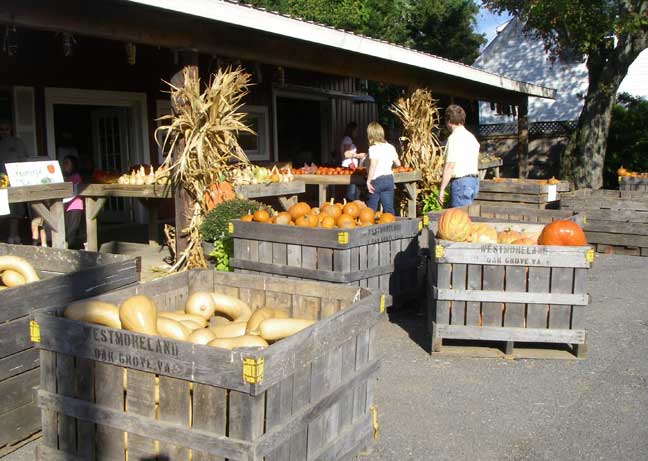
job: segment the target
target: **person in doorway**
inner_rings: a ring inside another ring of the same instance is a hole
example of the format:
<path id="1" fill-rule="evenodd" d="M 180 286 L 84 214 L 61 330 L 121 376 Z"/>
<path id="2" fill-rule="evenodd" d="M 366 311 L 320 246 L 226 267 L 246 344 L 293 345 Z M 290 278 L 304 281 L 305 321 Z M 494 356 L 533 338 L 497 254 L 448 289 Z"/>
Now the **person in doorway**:
<path id="1" fill-rule="evenodd" d="M 460 106 L 453 104 L 446 108 L 445 117 L 446 126 L 451 133 L 446 146 L 446 158 L 441 185 L 439 191 L 438 200 L 440 204 L 444 204 L 444 194 L 446 187 L 450 184 L 450 208 L 459 207 L 470 205 L 473 201 L 479 189 L 478 166 L 478 159 L 480 146 L 475 136 L 464 127 L 466 115 L 464 111 Z"/>
<path id="2" fill-rule="evenodd" d="M 80 232 L 84 216 L 84 201 L 77 195 L 65 204 L 65 220 L 66 240 L 68 244 L 68 248 L 75 249 L 81 248 L 80 239 Z M 75 186 L 81 183 L 81 177 L 79 173 L 78 161 L 77 157 L 71 156 L 66 156 L 63 160 L 62 167 L 64 178 L 66 182 L 72 182 Z"/>
<path id="3" fill-rule="evenodd" d="M 368 125 L 367 132 L 369 144 L 369 165 L 367 181 L 367 187 L 369 194 L 366 205 L 376 211 L 380 202 L 383 212 L 395 214 L 394 205 L 394 179 L 392 169 L 393 165 L 400 166 L 401 164 L 394 146 L 386 142 L 383 128 L 379 123 L 373 122 Z"/>
<path id="4" fill-rule="evenodd" d="M 340 151 L 343 159 L 342 166 L 346 168 L 356 168 L 360 166 L 366 157 L 366 153 L 358 153 L 356 145 L 354 143 L 357 133 L 357 123 L 351 121 L 346 127 L 341 144 Z M 348 201 L 358 200 L 359 196 L 359 190 L 355 184 L 349 184 L 347 188 L 345 196 Z"/>
<path id="5" fill-rule="evenodd" d="M 10 121 L 6 119 L 0 119 L 0 162 L 2 165 L 2 172 L 6 173 L 5 164 L 27 161 L 29 157 L 25 145 L 21 139 L 13 135 L 12 125 Z M 19 222 L 24 219 L 27 213 L 27 206 L 23 203 L 10 204 L 9 227 L 8 243 L 13 244 L 18 244 L 22 242 L 19 233 Z"/>

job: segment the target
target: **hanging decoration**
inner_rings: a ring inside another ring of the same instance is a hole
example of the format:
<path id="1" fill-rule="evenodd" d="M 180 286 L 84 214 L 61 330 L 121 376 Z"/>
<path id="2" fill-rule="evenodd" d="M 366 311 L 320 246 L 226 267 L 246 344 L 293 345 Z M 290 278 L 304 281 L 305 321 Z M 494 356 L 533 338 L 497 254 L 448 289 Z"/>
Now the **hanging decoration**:
<path id="1" fill-rule="evenodd" d="M 66 57 L 72 57 L 75 53 L 75 48 L 77 44 L 77 41 L 73 35 L 73 34 L 66 32 L 62 32 L 62 45 L 63 55 Z"/>
<path id="2" fill-rule="evenodd" d="M 17 55 L 18 49 L 17 33 L 15 25 L 6 25 L 3 43 L 3 52 L 9 56 L 13 57 Z"/>
<path id="3" fill-rule="evenodd" d="M 136 63 L 136 51 L 137 53 L 136 45 L 130 42 L 125 45 L 125 46 L 127 58 L 127 61 L 130 66 L 134 66 Z"/>

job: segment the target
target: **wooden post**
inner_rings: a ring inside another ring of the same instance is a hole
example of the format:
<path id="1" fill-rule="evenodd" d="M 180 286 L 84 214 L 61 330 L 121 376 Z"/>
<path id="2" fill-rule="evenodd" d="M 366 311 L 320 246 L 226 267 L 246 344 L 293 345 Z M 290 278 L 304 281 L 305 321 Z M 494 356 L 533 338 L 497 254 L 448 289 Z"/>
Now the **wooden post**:
<path id="1" fill-rule="evenodd" d="M 188 227 L 190 222 L 193 205 L 191 199 L 184 189 L 184 188 L 176 186 L 174 190 L 175 223 L 176 233 L 176 258 L 186 249 L 188 242 L 188 238 L 182 236 L 182 231 Z M 197 50 L 189 49 L 178 50 L 178 58 L 179 70 L 172 76 L 171 81 L 175 86 L 184 85 L 183 72 L 185 69 L 198 74 L 198 54 Z M 177 155 L 178 151 L 184 147 L 182 143 L 172 155 Z"/>
<path id="2" fill-rule="evenodd" d="M 528 175 L 528 142 L 529 138 L 528 125 L 528 98 L 527 96 L 518 108 L 518 143 L 517 147 L 518 151 L 519 171 L 519 178 L 526 178 Z"/>

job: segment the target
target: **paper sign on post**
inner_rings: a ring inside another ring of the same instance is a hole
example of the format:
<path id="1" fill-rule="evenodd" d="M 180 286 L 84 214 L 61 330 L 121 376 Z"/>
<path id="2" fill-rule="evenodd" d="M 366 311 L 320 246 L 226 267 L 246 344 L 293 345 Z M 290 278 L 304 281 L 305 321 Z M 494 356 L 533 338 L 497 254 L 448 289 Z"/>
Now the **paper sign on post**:
<path id="1" fill-rule="evenodd" d="M 553 184 L 555 185 L 548 185 L 547 188 L 547 201 L 556 201 L 557 199 L 557 185 Z"/>
<path id="2" fill-rule="evenodd" d="M 0 189 L 0 216 L 2 216 L 10 214 L 10 211 L 8 199 L 8 193 L 7 189 Z"/>
<path id="3" fill-rule="evenodd" d="M 55 183 L 62 183 L 64 181 L 59 162 L 55 160 L 47 161 L 25 162 L 13 163 L 6 163 L 5 167 L 10 183 L 11 187 L 41 185 Z"/>

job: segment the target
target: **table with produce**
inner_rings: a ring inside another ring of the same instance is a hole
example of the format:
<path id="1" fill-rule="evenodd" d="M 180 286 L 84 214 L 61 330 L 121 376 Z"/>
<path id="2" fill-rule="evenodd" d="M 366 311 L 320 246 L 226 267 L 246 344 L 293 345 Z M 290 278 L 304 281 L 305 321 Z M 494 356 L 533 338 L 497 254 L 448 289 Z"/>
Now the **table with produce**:
<path id="1" fill-rule="evenodd" d="M 9 204 L 16 203 L 29 203 L 32 208 L 42 217 L 46 224 L 51 229 L 52 239 L 52 246 L 55 248 L 66 248 L 64 213 L 64 205 L 62 200 L 73 195 L 73 183 L 53 183 L 30 186 L 11 187 L 8 180 L 7 175 L 0 175 L 0 188 L 7 189 L 8 200 Z"/>
<path id="2" fill-rule="evenodd" d="M 493 175 L 496 179 L 500 177 L 500 168 L 503 164 L 503 160 L 495 155 L 491 154 L 487 154 L 481 153 L 479 157 L 478 170 L 480 179 L 485 179 L 486 176 L 489 170 L 493 170 Z"/>
<path id="3" fill-rule="evenodd" d="M 365 186 L 366 182 L 367 172 L 366 168 L 362 167 L 356 168 L 330 167 L 311 165 L 307 165 L 299 169 L 294 168 L 290 170 L 292 174 L 307 185 L 317 185 L 319 190 L 319 199 L 318 203 L 322 204 L 328 201 L 328 186 L 333 185 L 344 185 L 355 184 L 359 186 Z M 408 199 L 408 217 L 416 217 L 416 202 L 417 194 L 416 183 L 422 178 L 421 173 L 410 168 L 406 167 L 399 167 L 393 169 L 395 184 L 403 187 Z"/>

